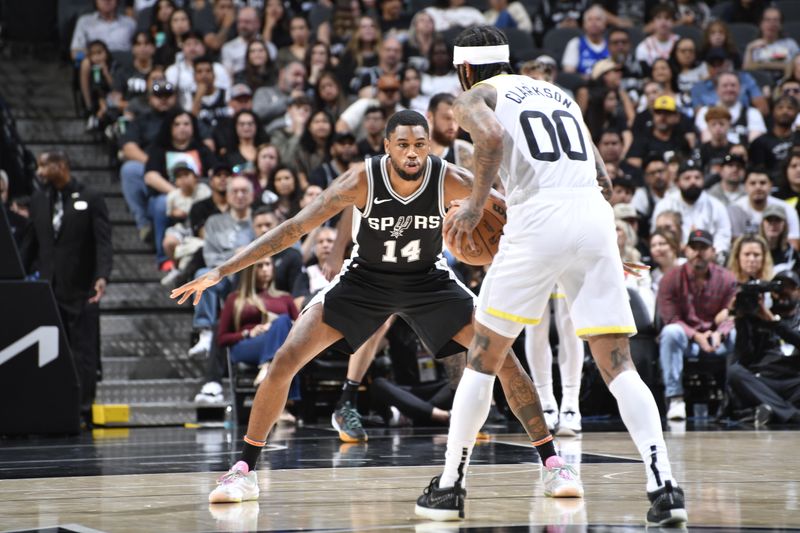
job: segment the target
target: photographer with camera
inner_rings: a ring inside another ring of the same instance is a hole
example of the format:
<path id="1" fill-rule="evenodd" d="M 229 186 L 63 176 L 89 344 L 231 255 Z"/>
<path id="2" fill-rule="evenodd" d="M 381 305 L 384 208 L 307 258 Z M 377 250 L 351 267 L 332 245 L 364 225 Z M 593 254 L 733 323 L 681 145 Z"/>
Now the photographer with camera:
<path id="1" fill-rule="evenodd" d="M 793 270 L 778 273 L 770 283 L 760 280 L 748 282 L 741 287 L 734 304 L 735 325 L 737 333 L 733 360 L 728 369 L 728 385 L 731 395 L 732 406 L 742 409 L 752 409 L 752 418 L 757 426 L 765 425 L 770 422 L 800 422 L 800 333 L 800 278 Z M 764 302 L 768 293 L 771 297 L 771 306 Z"/>
<path id="2" fill-rule="evenodd" d="M 702 352 L 724 356 L 733 350 L 733 321 L 729 318 L 728 307 L 733 300 L 736 292 L 736 282 L 732 273 L 713 262 L 716 255 L 713 236 L 705 230 L 695 229 L 689 233 L 688 243 L 685 249 L 686 263 L 669 271 L 660 282 L 657 304 L 658 313 L 664 325 L 659 338 L 659 356 L 668 404 L 667 418 L 671 420 L 681 420 L 686 418 L 682 379 L 685 356 Z"/>

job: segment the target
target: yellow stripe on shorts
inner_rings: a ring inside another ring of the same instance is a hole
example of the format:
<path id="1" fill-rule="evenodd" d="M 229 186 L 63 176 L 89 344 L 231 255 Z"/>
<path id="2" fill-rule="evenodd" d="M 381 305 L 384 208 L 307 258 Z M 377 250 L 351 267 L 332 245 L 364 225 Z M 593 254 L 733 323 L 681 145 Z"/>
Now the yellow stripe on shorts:
<path id="1" fill-rule="evenodd" d="M 513 314 L 504 312 L 493 308 L 487 308 L 486 313 L 493 316 L 504 319 L 519 323 L 530 325 L 536 325 L 540 323 L 541 319 L 532 318 L 528 318 Z"/>
<path id="2" fill-rule="evenodd" d="M 613 334 L 631 333 L 636 334 L 637 330 L 635 326 L 602 326 L 600 327 L 593 327 L 578 329 L 576 331 L 576 335 L 580 337 L 588 336 L 592 335 Z"/>

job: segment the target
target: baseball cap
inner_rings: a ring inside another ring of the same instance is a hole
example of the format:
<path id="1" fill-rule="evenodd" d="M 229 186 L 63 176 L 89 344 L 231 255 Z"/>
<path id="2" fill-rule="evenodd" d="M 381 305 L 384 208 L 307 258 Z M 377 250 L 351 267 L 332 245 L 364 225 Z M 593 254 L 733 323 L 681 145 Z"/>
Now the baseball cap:
<path id="1" fill-rule="evenodd" d="M 399 80 L 395 75 L 385 74 L 380 76 L 377 82 L 377 89 L 387 91 L 399 90 L 400 86 Z"/>
<path id="2" fill-rule="evenodd" d="M 675 100 L 672 96 L 667 95 L 663 95 L 656 98 L 654 102 L 653 107 L 654 111 L 658 111 L 677 112 L 677 106 Z"/>
<path id="3" fill-rule="evenodd" d="M 746 162 L 742 156 L 737 154 L 731 154 L 729 153 L 724 156 L 722 160 L 722 165 L 738 165 L 742 167 L 742 168 L 746 167 Z"/>
<path id="4" fill-rule="evenodd" d="M 700 229 L 696 229 L 689 234 L 688 243 L 690 245 L 695 243 L 699 244 L 703 244 L 709 246 L 713 246 L 713 237 L 708 231 Z"/>
<path id="5" fill-rule="evenodd" d="M 152 94 L 156 96 L 170 96 L 175 93 L 175 87 L 171 83 L 164 80 L 158 80 L 153 83 L 152 88 Z"/>
<path id="6" fill-rule="evenodd" d="M 253 92 L 249 86 L 243 83 L 239 83 L 232 86 L 231 90 L 230 95 L 232 99 L 236 99 L 242 97 L 253 97 Z"/>
<path id="7" fill-rule="evenodd" d="M 679 167 L 678 172 L 678 177 L 685 172 L 695 170 L 702 172 L 701 166 L 696 160 L 692 159 L 687 160 L 682 162 Z"/>
<path id="8" fill-rule="evenodd" d="M 593 80 L 597 80 L 607 73 L 612 71 L 621 69 L 620 65 L 611 59 L 605 58 L 595 63 L 592 68 L 591 73 L 591 77 Z"/>
<path id="9" fill-rule="evenodd" d="M 355 136 L 349 132 L 336 132 L 332 137 L 332 143 L 354 143 L 356 140 Z"/>
<path id="10" fill-rule="evenodd" d="M 800 277 L 795 271 L 791 270 L 785 270 L 776 274 L 773 278 L 773 280 L 788 281 L 792 283 L 797 287 L 800 287 Z"/>
<path id="11" fill-rule="evenodd" d="M 627 203 L 621 203 L 614 206 L 614 212 L 615 218 L 619 220 L 623 220 L 633 218 L 638 218 L 638 214 L 635 208 L 631 204 Z"/>
<path id="12" fill-rule="evenodd" d="M 783 206 L 774 204 L 771 204 L 766 207 L 762 213 L 762 218 L 765 219 L 771 217 L 775 217 L 779 218 L 783 220 L 787 220 L 787 215 L 785 210 Z"/>
<path id="13" fill-rule="evenodd" d="M 229 174 L 233 174 L 232 167 L 228 164 L 222 162 L 218 163 L 212 167 L 212 176 L 217 174 L 221 172 L 226 172 Z"/>
<path id="14" fill-rule="evenodd" d="M 174 163 L 170 169 L 170 171 L 174 176 L 178 174 L 178 172 L 182 171 L 187 170 L 195 174 L 196 174 L 196 169 L 185 160 L 180 160 Z"/>
<path id="15" fill-rule="evenodd" d="M 723 61 L 729 58 L 728 52 L 724 48 L 720 47 L 713 47 L 708 50 L 705 58 L 707 62 L 718 61 L 722 60 Z"/>

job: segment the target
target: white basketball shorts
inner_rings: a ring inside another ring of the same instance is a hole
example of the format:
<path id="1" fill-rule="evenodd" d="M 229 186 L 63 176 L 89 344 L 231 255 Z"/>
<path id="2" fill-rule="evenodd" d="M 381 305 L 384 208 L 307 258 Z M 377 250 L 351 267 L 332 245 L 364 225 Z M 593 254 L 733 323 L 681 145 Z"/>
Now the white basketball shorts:
<path id="1" fill-rule="evenodd" d="M 596 188 L 572 188 L 568 189 L 544 189 L 524 204 L 510 207 L 499 249 L 481 287 L 476 315 L 477 321 L 501 335 L 512 338 L 517 337 L 526 324 L 538 324 L 555 284 L 559 284 L 565 294 L 577 335 L 584 338 L 594 335 L 618 333 L 634 335 L 636 330 L 624 281 L 624 274 L 618 249 L 613 210 Z"/>

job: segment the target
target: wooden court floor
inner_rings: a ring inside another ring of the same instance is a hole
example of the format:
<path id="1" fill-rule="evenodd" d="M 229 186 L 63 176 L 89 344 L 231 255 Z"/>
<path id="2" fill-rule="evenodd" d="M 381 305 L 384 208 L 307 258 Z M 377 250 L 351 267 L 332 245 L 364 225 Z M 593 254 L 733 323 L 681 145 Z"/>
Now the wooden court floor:
<path id="1" fill-rule="evenodd" d="M 413 502 L 433 475 L 440 473 L 445 440 L 443 431 L 372 433 L 368 445 L 340 445 L 334 433 L 320 426 L 317 430 L 277 431 L 262 456 L 259 477 L 262 492 L 259 501 L 230 505 L 208 505 L 206 497 L 220 471 L 237 456 L 238 440 L 228 431 L 179 429 L 149 435 L 145 429 L 103 434 L 73 442 L 13 441 L 0 442 L 0 531 L 135 532 L 286 531 L 313 530 L 340 531 L 622 531 L 643 529 L 647 503 L 644 491 L 644 468 L 626 432 L 586 432 L 579 438 L 557 439 L 561 454 L 578 466 L 586 491 L 585 498 L 556 500 L 542 496 L 538 459 L 521 434 L 498 434 L 476 449 L 468 480 L 467 521 L 442 525 L 415 519 Z M 794 431 L 691 431 L 665 433 L 675 472 L 686 492 L 691 529 L 717 530 L 800 529 L 800 435 Z"/>

